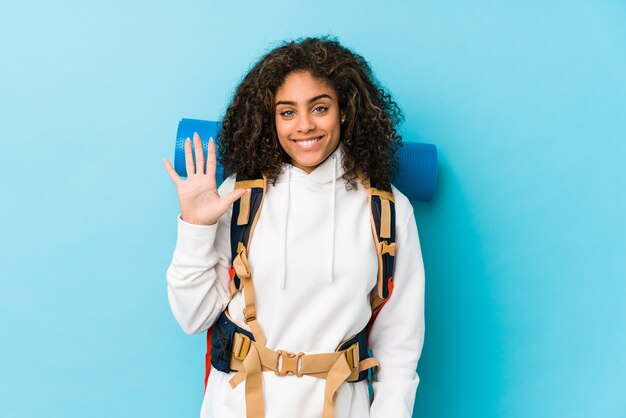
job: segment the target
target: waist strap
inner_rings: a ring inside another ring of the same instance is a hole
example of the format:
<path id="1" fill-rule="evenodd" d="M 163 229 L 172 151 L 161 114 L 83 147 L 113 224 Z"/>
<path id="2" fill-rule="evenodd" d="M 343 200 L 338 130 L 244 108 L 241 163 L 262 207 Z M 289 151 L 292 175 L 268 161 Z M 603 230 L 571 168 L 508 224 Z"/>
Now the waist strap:
<path id="1" fill-rule="evenodd" d="M 233 388 L 245 380 L 246 406 L 247 418 L 256 418 L 263 417 L 264 409 L 261 372 L 272 371 L 279 376 L 295 375 L 299 377 L 305 375 L 326 379 L 324 404 L 322 418 L 334 418 L 334 395 L 343 382 L 357 382 L 367 377 L 367 370 L 378 367 L 378 361 L 374 358 L 367 355 L 367 347 L 362 347 L 365 331 L 341 344 L 339 350 L 334 352 L 309 354 L 288 352 L 283 350 L 272 350 L 256 342 L 251 334 L 237 326 L 223 313 L 216 324 L 218 333 L 222 328 L 222 335 L 226 337 L 224 331 L 232 330 L 232 337 L 227 339 L 231 342 L 228 352 L 230 359 L 227 370 L 222 366 L 221 371 L 238 371 L 229 382 Z M 221 358 L 225 360 L 226 353 L 222 352 Z M 222 346 L 222 350 L 227 347 Z M 365 352 L 365 356 L 360 355 Z"/>
<path id="2" fill-rule="evenodd" d="M 293 375 L 297 376 L 308 375 L 320 378 L 326 378 L 332 367 L 338 361 L 344 362 L 340 357 L 344 357 L 346 363 L 351 372 L 346 381 L 353 382 L 360 381 L 360 373 L 371 367 L 362 367 L 376 361 L 371 357 L 361 360 L 359 354 L 359 343 L 354 343 L 347 348 L 336 352 L 310 354 L 294 353 L 282 350 L 273 350 L 257 343 L 244 334 L 234 333 L 233 348 L 230 361 L 230 369 L 236 371 L 242 371 L 245 367 L 244 363 L 252 347 L 254 347 L 259 359 L 262 371 L 272 371 L 279 376 Z"/>

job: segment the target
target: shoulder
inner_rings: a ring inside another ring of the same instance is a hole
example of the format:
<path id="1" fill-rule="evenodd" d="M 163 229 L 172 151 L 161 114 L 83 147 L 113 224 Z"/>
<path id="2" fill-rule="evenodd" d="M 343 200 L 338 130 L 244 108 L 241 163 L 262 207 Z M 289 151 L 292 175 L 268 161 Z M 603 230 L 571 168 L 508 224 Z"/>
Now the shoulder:
<path id="1" fill-rule="evenodd" d="M 408 222 L 411 217 L 414 217 L 414 212 L 413 207 L 409 199 L 400 191 L 396 187 L 392 185 L 392 191 L 394 196 L 394 200 L 396 213 L 396 224 L 400 225 Z"/>
<path id="2" fill-rule="evenodd" d="M 418 228 L 413 207 L 410 200 L 396 188 L 392 186 L 394 196 L 396 212 L 396 242 L 398 245 L 396 252 L 396 262 L 397 272 L 400 265 L 413 265 L 412 269 L 416 272 L 423 271 L 423 267 L 421 255 L 421 247 Z M 408 257 L 401 255 L 407 253 Z"/>

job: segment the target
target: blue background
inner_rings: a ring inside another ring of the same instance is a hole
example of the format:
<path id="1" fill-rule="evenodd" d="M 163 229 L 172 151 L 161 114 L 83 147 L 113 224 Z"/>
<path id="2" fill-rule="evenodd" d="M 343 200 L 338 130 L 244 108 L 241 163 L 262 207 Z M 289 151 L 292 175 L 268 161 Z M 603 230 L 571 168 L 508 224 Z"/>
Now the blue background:
<path id="1" fill-rule="evenodd" d="M 407 114 L 401 130 L 406 139 L 437 144 L 440 154 L 440 184 L 433 204 L 415 204 L 427 275 L 427 337 L 419 369 L 421 380 L 414 417 L 626 417 L 626 231 L 625 214 L 626 100 L 626 4 L 622 1 L 529 1 L 310 2 L 92 1 L 39 2 L 4 0 L 0 3 L 0 176 L 2 199 L 0 206 L 0 417 L 198 417 L 202 394 L 204 336 L 185 336 L 169 313 L 164 276 L 176 241 L 177 193 L 163 169 L 162 158 L 173 158 L 174 135 L 179 118 L 218 119 L 244 71 L 269 47 L 284 38 L 331 33 L 366 57 Z"/>

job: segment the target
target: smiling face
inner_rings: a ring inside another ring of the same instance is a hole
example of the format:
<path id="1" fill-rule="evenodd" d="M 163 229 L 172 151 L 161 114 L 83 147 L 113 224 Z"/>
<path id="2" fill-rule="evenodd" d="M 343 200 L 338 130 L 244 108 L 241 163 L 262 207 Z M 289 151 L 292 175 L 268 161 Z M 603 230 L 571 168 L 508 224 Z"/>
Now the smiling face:
<path id="1" fill-rule="evenodd" d="M 322 163 L 338 147 L 340 136 L 340 112 L 337 93 L 325 80 L 313 77 L 309 72 L 302 71 L 289 74 L 277 91 L 275 97 L 275 124 L 279 141 L 283 149 L 290 157 L 293 165 L 309 173 Z"/>

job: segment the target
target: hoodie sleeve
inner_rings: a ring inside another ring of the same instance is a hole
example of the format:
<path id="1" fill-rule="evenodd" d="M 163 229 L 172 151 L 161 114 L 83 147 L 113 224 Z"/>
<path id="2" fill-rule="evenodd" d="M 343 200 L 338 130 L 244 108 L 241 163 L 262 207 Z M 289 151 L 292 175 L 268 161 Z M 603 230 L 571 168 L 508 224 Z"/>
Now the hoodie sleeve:
<path id="1" fill-rule="evenodd" d="M 412 206 L 406 197 L 394 189 L 396 204 L 397 227 L 396 231 L 397 241 L 394 275 L 394 288 L 391 296 L 379 313 L 370 331 L 369 340 L 372 352 L 379 362 L 380 368 L 377 379 L 373 384 L 374 392 L 374 399 L 370 409 L 370 418 L 411 418 L 419 379 L 416 371 L 424 340 L 424 269 L 418 233 Z"/>
<path id="2" fill-rule="evenodd" d="M 232 206 L 216 224 L 207 226 L 190 224 L 178 217 L 178 236 L 171 263 L 166 274 L 169 304 L 175 318 L 185 333 L 190 334 L 203 332 L 211 326 L 230 301 L 229 291 L 230 243 L 230 220 L 232 212 Z M 226 194 L 233 189 L 234 177 L 225 180 L 219 189 L 220 196 Z"/>

